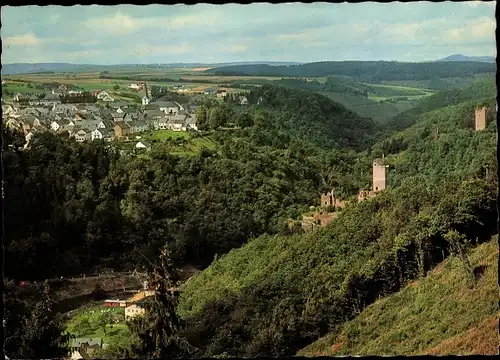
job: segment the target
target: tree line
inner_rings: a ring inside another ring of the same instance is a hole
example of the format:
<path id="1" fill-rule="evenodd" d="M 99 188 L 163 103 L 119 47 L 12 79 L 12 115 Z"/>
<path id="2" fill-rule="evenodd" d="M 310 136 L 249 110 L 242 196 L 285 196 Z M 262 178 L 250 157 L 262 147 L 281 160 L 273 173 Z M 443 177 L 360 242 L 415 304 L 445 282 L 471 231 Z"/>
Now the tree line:
<path id="1" fill-rule="evenodd" d="M 257 65 L 242 65 L 224 66 L 206 70 L 206 73 L 230 76 L 272 76 L 295 77 L 321 77 L 333 75 L 340 76 L 348 76 L 364 82 L 375 82 L 395 80 L 430 80 L 442 78 L 471 77 L 477 74 L 495 73 L 496 67 L 495 63 L 472 62 L 439 62 L 417 63 L 402 63 L 391 61 L 331 61 L 285 66 L 273 66 L 261 64 Z"/>

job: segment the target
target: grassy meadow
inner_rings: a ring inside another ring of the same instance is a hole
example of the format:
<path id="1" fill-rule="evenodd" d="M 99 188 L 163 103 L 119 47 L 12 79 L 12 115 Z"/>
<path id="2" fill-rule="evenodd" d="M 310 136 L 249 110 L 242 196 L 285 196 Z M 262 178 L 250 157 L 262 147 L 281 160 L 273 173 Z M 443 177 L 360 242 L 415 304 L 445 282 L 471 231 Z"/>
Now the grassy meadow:
<path id="1" fill-rule="evenodd" d="M 66 324 L 66 331 L 74 337 L 103 338 L 104 344 L 123 346 L 127 345 L 130 337 L 130 332 L 125 321 L 125 312 L 124 308 L 112 308 L 104 307 L 102 302 L 96 303 L 90 304 L 77 310 L 70 315 L 70 318 Z"/>
<path id="2" fill-rule="evenodd" d="M 171 154 L 181 156 L 197 156 L 203 148 L 214 150 L 217 148 L 217 143 L 208 135 L 198 136 L 189 132 L 166 130 L 157 130 L 155 131 L 151 131 L 141 134 L 139 139 L 118 142 L 121 149 L 128 151 L 133 151 L 137 142 L 141 140 L 148 141 L 151 145 L 153 150 L 164 150 Z M 149 157 L 146 153 L 142 153 L 143 157 Z"/>

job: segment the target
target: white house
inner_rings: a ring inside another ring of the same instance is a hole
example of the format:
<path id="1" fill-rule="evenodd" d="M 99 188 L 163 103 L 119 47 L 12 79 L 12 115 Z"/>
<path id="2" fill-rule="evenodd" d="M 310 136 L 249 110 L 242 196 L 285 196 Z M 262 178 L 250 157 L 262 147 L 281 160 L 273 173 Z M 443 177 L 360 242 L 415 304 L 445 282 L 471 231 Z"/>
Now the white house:
<path id="1" fill-rule="evenodd" d="M 163 117 L 157 120 L 157 129 L 164 130 L 168 129 L 168 124 L 169 118 L 167 117 Z"/>
<path id="2" fill-rule="evenodd" d="M 248 99 L 244 96 L 240 96 L 239 99 L 239 103 L 242 105 L 247 105 L 248 103 Z"/>
<path id="3" fill-rule="evenodd" d="M 169 130 L 178 131 L 186 131 L 185 118 L 185 116 L 182 116 L 182 118 L 181 118 L 177 116 L 170 118 L 167 122 L 167 127 Z"/>
<path id="4" fill-rule="evenodd" d="M 168 115 L 176 115 L 179 111 L 179 106 L 175 103 L 167 101 L 154 101 L 156 102 L 151 102 L 150 104 L 158 107 L 158 109 Z"/>
<path id="5" fill-rule="evenodd" d="M 103 134 L 100 129 L 97 128 L 91 132 L 91 140 L 93 141 L 97 139 L 101 139 L 103 138 Z"/>
<path id="6" fill-rule="evenodd" d="M 185 121 L 186 128 L 192 130 L 198 131 L 198 129 L 196 123 L 196 115 L 194 114 L 190 115 L 188 115 Z"/>
<path id="7" fill-rule="evenodd" d="M 101 129 L 97 128 L 91 132 L 91 139 L 92 141 L 96 140 L 100 140 L 103 139 L 107 141 L 111 141 L 112 139 L 111 131 L 108 129 Z"/>
<path id="8" fill-rule="evenodd" d="M 120 106 L 116 109 L 116 113 L 120 113 L 120 114 L 124 112 L 121 108 Z"/>
<path id="9" fill-rule="evenodd" d="M 75 133 L 75 139 L 77 142 L 81 142 L 85 141 L 89 139 L 91 133 L 89 131 L 82 129 Z"/>
<path id="10" fill-rule="evenodd" d="M 135 83 L 133 83 L 127 87 L 133 90 L 136 90 L 137 91 L 141 89 L 141 86 Z"/>
<path id="11" fill-rule="evenodd" d="M 151 145 L 148 143 L 144 141 L 139 141 L 138 143 L 137 141 L 135 148 L 138 149 L 145 149 L 146 151 L 150 151 L 151 149 Z"/>
<path id="12" fill-rule="evenodd" d="M 106 96 L 100 99 L 103 101 L 108 102 L 114 102 L 114 98 L 113 98 L 109 95 Z"/>
<path id="13" fill-rule="evenodd" d="M 140 306 L 134 304 L 125 308 L 125 317 L 126 319 L 131 318 L 142 315 L 145 313 L 145 309 L 140 307 Z"/>
<path id="14" fill-rule="evenodd" d="M 100 91 L 97 95 L 97 99 L 99 100 L 103 100 L 106 96 L 110 96 L 108 92 L 107 94 L 107 92 L 103 90 L 104 91 Z"/>
<path id="15" fill-rule="evenodd" d="M 147 106 L 150 102 L 150 100 L 147 96 L 143 96 L 142 99 L 142 104 L 143 106 Z"/>

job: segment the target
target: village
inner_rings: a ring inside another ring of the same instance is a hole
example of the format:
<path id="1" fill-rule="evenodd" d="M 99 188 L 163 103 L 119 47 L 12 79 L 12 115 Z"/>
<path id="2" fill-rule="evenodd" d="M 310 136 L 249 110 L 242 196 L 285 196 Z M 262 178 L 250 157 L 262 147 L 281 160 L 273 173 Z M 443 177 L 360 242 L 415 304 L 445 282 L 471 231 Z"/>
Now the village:
<path id="1" fill-rule="evenodd" d="M 2 111 L 6 126 L 15 129 L 21 130 L 25 137 L 27 147 L 34 134 L 47 131 L 57 134 L 65 133 L 77 142 L 82 142 L 99 140 L 110 141 L 128 141 L 140 138 L 139 134 L 149 131 L 161 130 L 182 131 L 198 131 L 195 111 L 197 106 L 190 106 L 167 100 L 163 96 L 153 101 L 146 83 L 137 84 L 133 83 L 128 87 L 133 90 L 145 92 L 141 105 L 128 102 L 115 100 L 106 90 L 95 90 L 90 93 L 91 101 L 86 101 L 90 94 L 79 91 L 70 90 L 63 84 L 43 96 L 15 94 L 10 102 L 2 101 Z M 144 141 L 140 141 L 136 144 L 137 149 L 151 150 L 151 145 Z M 204 94 L 220 96 L 225 94 L 219 91 L 211 92 L 207 90 Z"/>

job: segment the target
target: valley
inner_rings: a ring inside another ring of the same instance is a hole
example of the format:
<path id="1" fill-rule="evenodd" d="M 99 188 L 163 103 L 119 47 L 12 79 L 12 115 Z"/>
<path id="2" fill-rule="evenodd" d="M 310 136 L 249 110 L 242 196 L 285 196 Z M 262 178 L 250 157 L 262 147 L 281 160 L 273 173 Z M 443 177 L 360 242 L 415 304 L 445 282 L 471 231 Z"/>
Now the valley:
<path id="1" fill-rule="evenodd" d="M 5 359 L 258 358 L 345 356 L 495 355 L 498 351 L 498 183 L 499 179 L 494 1 L 441 3 L 235 4 L 76 6 L 6 6 L 2 8 L 2 160 Z"/>

